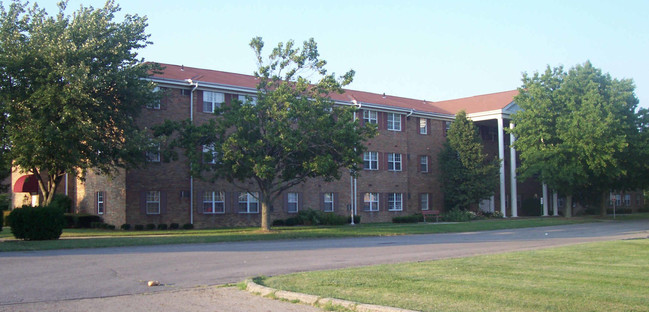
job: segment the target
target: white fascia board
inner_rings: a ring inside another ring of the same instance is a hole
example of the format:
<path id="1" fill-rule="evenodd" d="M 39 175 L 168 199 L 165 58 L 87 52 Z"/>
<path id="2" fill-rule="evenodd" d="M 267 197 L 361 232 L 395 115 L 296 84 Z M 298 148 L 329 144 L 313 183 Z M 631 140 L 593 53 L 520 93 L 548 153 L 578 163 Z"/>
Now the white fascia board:
<path id="1" fill-rule="evenodd" d="M 368 108 L 373 110 L 387 112 L 404 114 L 408 114 L 412 113 L 412 116 L 417 117 L 423 117 L 441 119 L 451 121 L 455 119 L 455 115 L 421 111 L 398 107 L 383 105 L 374 104 L 362 102 L 357 102 L 361 105 L 361 109 Z M 339 105 L 348 106 L 356 106 L 352 102 L 344 101 L 335 101 L 335 104 Z"/>
<path id="2" fill-rule="evenodd" d="M 490 111 L 480 112 L 469 114 L 466 116 L 469 118 L 473 121 L 477 121 L 492 120 L 500 118 L 508 119 L 510 117 L 508 113 L 504 112 L 503 108 L 498 110 L 494 110 Z"/>
<path id="3" fill-rule="evenodd" d="M 198 90 L 214 90 L 231 91 L 241 93 L 252 94 L 257 92 L 257 89 L 255 88 L 242 87 L 229 85 L 212 83 L 199 81 L 193 81 L 199 84 Z M 194 86 L 187 81 L 171 79 L 157 78 L 148 78 L 148 80 L 161 85 L 179 86 L 186 87 L 192 87 Z"/>

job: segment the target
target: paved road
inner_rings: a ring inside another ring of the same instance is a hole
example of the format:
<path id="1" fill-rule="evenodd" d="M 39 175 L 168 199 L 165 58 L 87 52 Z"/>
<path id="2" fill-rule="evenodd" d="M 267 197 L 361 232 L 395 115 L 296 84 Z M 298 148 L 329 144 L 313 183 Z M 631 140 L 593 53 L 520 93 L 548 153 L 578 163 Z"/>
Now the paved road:
<path id="1" fill-rule="evenodd" d="M 649 221 L 608 222 L 562 226 L 465 233 L 363 238 L 273 241 L 136 247 L 0 253 L 0 307 L 20 303 L 31 303 L 90 298 L 101 298 L 132 294 L 141 294 L 159 291 L 184 290 L 203 285 L 214 285 L 241 281 L 247 277 L 378 264 L 430 260 L 520 250 L 526 250 L 596 241 L 635 238 L 647 238 L 649 234 Z M 145 285 L 148 280 L 159 280 L 165 286 L 149 288 Z"/>

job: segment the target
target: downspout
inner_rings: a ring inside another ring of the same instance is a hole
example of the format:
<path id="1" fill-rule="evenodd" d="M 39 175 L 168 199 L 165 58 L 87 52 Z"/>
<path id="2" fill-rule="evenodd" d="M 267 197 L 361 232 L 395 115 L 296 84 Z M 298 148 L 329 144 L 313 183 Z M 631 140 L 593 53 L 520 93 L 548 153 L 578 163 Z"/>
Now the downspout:
<path id="1" fill-rule="evenodd" d="M 194 225 L 193 204 L 194 197 L 193 178 L 193 174 L 190 173 L 190 224 Z M 198 82 L 194 83 L 193 83 L 191 79 L 186 80 L 190 85 L 194 85 L 190 93 L 190 124 L 193 124 L 193 95 L 196 90 L 199 87 Z"/>
<path id="2" fill-rule="evenodd" d="M 407 115 L 406 117 L 410 117 L 414 112 L 414 109 L 411 109 L 411 110 Z"/>

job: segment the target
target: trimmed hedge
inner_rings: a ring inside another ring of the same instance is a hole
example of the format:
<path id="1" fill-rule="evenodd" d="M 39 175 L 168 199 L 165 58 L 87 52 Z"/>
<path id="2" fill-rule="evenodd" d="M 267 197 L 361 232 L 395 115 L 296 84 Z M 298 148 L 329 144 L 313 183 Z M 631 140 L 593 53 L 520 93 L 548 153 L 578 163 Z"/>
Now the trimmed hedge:
<path id="1" fill-rule="evenodd" d="M 64 213 L 65 223 L 65 228 L 92 228 L 92 223 L 99 223 L 103 222 L 102 218 L 98 215 L 84 214 L 78 214 Z"/>
<path id="2" fill-rule="evenodd" d="M 179 224 L 177 223 L 171 223 L 169 227 L 169 229 L 179 229 Z"/>
<path id="3" fill-rule="evenodd" d="M 160 230 L 166 230 L 168 229 L 168 225 L 166 224 L 158 224 L 157 229 Z"/>
<path id="4" fill-rule="evenodd" d="M 131 224 L 125 224 L 127 223 L 123 224 L 119 227 L 123 230 L 130 230 L 131 228 Z"/>
<path id="5" fill-rule="evenodd" d="M 279 219 L 273 221 L 272 226 L 285 226 L 308 225 L 342 225 L 351 223 L 351 217 L 338 215 L 334 213 L 320 211 L 318 210 L 307 209 L 305 210 L 299 211 L 297 215 L 283 220 Z M 360 216 L 354 216 L 355 223 L 360 223 Z"/>
<path id="6" fill-rule="evenodd" d="M 11 231 L 15 238 L 26 240 L 54 240 L 59 238 L 62 233 L 65 220 L 63 216 L 63 211 L 58 207 L 31 207 L 26 205 L 21 208 L 14 209 L 8 217 L 8 222 L 11 227 Z"/>
<path id="7" fill-rule="evenodd" d="M 422 214 L 415 214 L 411 215 L 399 216 L 393 218 L 392 221 L 394 223 L 415 223 L 422 222 L 424 221 L 423 216 Z"/>
<path id="8" fill-rule="evenodd" d="M 186 230 L 191 229 L 195 228 L 194 227 L 194 225 L 190 223 L 187 223 L 183 225 L 182 228 Z"/>

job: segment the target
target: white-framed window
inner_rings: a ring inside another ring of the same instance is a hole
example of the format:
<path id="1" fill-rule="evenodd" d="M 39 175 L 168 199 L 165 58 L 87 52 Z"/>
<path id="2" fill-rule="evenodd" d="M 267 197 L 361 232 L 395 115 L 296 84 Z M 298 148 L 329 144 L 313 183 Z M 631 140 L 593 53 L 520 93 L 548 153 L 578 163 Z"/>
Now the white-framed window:
<path id="1" fill-rule="evenodd" d="M 160 162 L 160 143 L 150 144 L 149 150 L 147 150 L 145 155 L 147 162 Z"/>
<path id="2" fill-rule="evenodd" d="M 146 194 L 146 205 L 145 210 L 146 208 L 146 214 L 160 214 L 160 191 L 147 191 Z"/>
<path id="3" fill-rule="evenodd" d="M 429 210 L 429 194 L 427 193 L 421 193 L 419 196 L 421 210 Z"/>
<path id="4" fill-rule="evenodd" d="M 208 214 L 220 214 L 225 213 L 225 193 L 217 191 L 207 191 L 209 192 L 204 192 L 203 197 L 203 213 Z"/>
<path id="5" fill-rule="evenodd" d="M 402 169 L 402 155 L 398 153 L 389 153 L 387 154 L 388 158 L 388 171 L 401 171 Z"/>
<path id="6" fill-rule="evenodd" d="M 325 193 L 323 194 L 324 198 L 323 197 L 324 205 L 324 211 L 327 212 L 333 212 L 334 210 L 334 193 L 330 193 Z"/>
<path id="7" fill-rule="evenodd" d="M 98 191 L 97 194 L 97 214 L 99 215 L 103 215 L 105 210 L 105 193 L 102 191 Z"/>
<path id="8" fill-rule="evenodd" d="M 396 131 L 401 131 L 401 114 L 389 113 L 387 113 L 387 130 Z"/>
<path id="9" fill-rule="evenodd" d="M 419 121 L 419 133 L 422 134 L 427 134 L 428 132 L 428 126 L 427 119 L 423 118 L 420 118 Z"/>
<path id="10" fill-rule="evenodd" d="M 379 194 L 377 193 L 365 193 L 363 197 L 364 203 L 363 205 L 364 211 L 379 211 Z"/>
<path id="11" fill-rule="evenodd" d="M 616 206 L 621 206 L 621 194 L 616 194 L 615 196 Z"/>
<path id="12" fill-rule="evenodd" d="M 423 172 L 428 172 L 429 165 L 428 162 L 428 156 L 424 155 L 422 156 L 420 156 L 420 171 Z"/>
<path id="13" fill-rule="evenodd" d="M 156 98 L 153 102 L 148 104 L 146 108 L 159 110 L 161 107 L 161 100 L 160 98 Z M 156 93 L 156 97 L 158 94 L 157 94 L 160 90 L 160 89 L 157 85 L 155 88 L 154 86 L 153 92 Z"/>
<path id="14" fill-rule="evenodd" d="M 207 164 L 216 164 L 217 153 L 213 144 L 208 144 L 210 145 L 204 145 L 202 146 L 203 158 L 203 162 Z"/>
<path id="15" fill-rule="evenodd" d="M 364 152 L 364 169 L 367 170 L 378 170 L 378 152 Z"/>
<path id="16" fill-rule="evenodd" d="M 378 124 L 378 122 L 377 111 L 369 110 L 364 110 L 363 113 L 363 119 L 364 123 Z"/>
<path id="17" fill-rule="evenodd" d="M 247 96 L 245 95 L 238 95 L 238 99 L 241 103 L 246 104 L 256 105 L 257 103 L 257 97 L 255 96 L 250 96 L 250 101 L 249 101 Z"/>
<path id="18" fill-rule="evenodd" d="M 625 194 L 624 197 L 624 205 L 628 207 L 629 205 L 630 207 L 631 199 L 631 195 L 629 194 Z"/>
<path id="19" fill-rule="evenodd" d="M 388 196 L 388 210 L 391 211 L 402 211 L 403 209 L 403 201 L 402 194 L 400 193 L 389 193 Z"/>
<path id="20" fill-rule="evenodd" d="M 258 195 L 257 191 L 252 193 L 239 193 L 238 199 L 239 205 L 239 213 L 259 213 L 259 206 Z"/>
<path id="21" fill-rule="evenodd" d="M 290 213 L 297 213 L 299 208 L 299 195 L 300 194 L 291 192 L 287 194 L 287 211 Z"/>
<path id="22" fill-rule="evenodd" d="M 206 112 L 213 113 L 216 107 L 218 109 L 225 100 L 224 93 L 208 91 L 203 91 L 203 112 Z"/>

